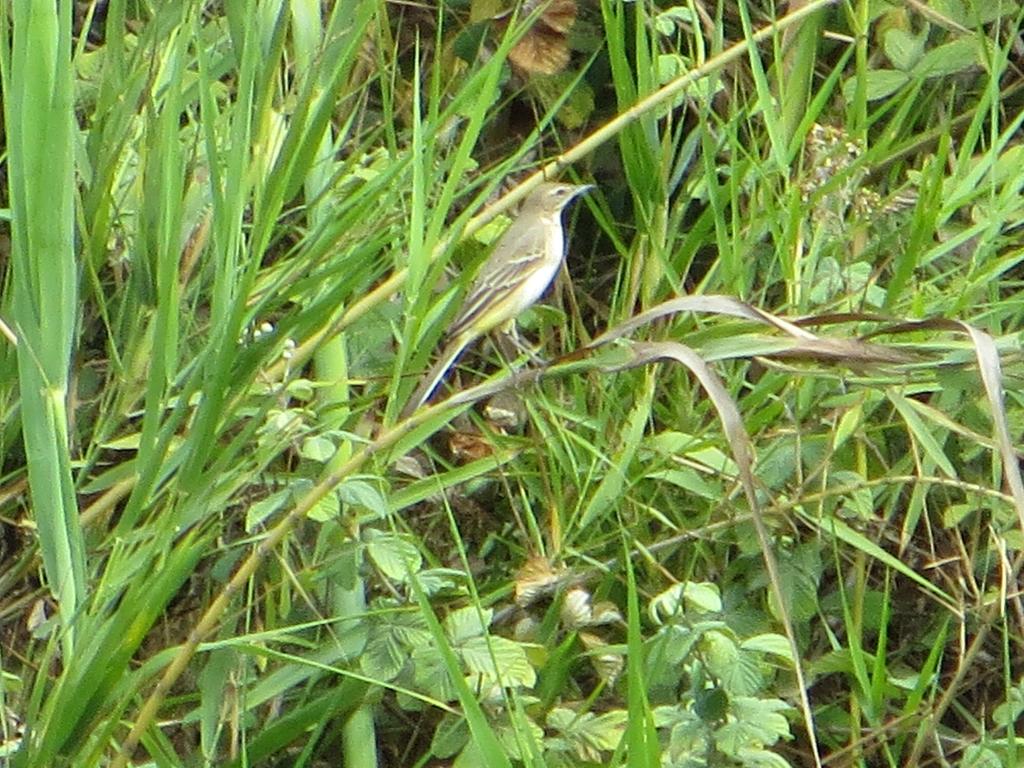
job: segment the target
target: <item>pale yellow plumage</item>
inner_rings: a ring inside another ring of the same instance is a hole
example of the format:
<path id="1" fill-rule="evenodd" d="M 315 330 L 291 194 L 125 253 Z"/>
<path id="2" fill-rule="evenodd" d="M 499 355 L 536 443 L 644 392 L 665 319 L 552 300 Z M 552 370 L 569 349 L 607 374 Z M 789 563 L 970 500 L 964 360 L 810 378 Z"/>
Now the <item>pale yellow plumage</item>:
<path id="1" fill-rule="evenodd" d="M 561 213 L 566 204 L 591 187 L 557 183 L 544 183 L 527 197 L 517 217 L 505 232 L 475 278 L 459 311 L 446 335 L 446 343 L 437 361 L 423 379 L 403 410 L 402 417 L 407 416 L 429 399 L 445 374 L 466 348 L 479 337 L 500 326 L 513 322 L 518 315 L 538 300 L 553 280 L 561 265 L 565 250 Z"/>

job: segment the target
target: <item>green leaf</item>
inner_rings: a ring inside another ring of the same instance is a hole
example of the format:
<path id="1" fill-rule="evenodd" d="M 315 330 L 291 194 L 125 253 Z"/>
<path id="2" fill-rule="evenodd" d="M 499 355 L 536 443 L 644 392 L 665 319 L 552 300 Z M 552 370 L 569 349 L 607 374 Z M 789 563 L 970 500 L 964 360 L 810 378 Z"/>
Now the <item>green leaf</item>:
<path id="1" fill-rule="evenodd" d="M 819 549 L 813 542 L 796 547 L 779 561 L 779 577 L 781 582 L 783 595 L 787 598 L 787 605 L 794 621 L 804 621 L 815 615 L 818 608 L 818 587 L 821 578 L 822 568 Z M 778 614 L 778 607 L 773 596 L 771 602 L 774 611 Z"/>
<path id="2" fill-rule="evenodd" d="M 409 661 L 412 649 L 431 648 L 431 640 L 429 632 L 424 628 L 421 618 L 417 614 L 401 613 L 390 616 L 388 621 L 374 624 L 364 650 L 359 659 L 361 669 L 367 676 L 384 681 L 394 680 Z"/>
<path id="3" fill-rule="evenodd" d="M 719 680 L 723 689 L 731 696 L 749 695 L 761 690 L 765 683 L 765 673 L 759 656 L 747 653 L 742 653 L 736 643 L 723 632 L 711 631 L 704 635 L 701 645 L 709 672 Z"/>
<path id="4" fill-rule="evenodd" d="M 786 660 L 792 662 L 792 651 L 788 640 L 785 636 L 773 633 L 765 633 L 745 639 L 740 644 L 740 648 L 745 651 L 756 651 L 762 653 L 774 655 Z"/>
<path id="5" fill-rule="evenodd" d="M 792 768 L 791 764 L 781 756 L 772 751 L 757 748 L 745 747 L 738 750 L 737 757 L 745 768 Z"/>
<path id="6" fill-rule="evenodd" d="M 387 516 L 389 512 L 387 501 L 376 487 L 365 481 L 354 479 L 348 479 L 337 488 L 336 492 L 342 503 L 347 506 L 365 509 L 372 513 L 375 519 L 381 519 Z"/>
<path id="7" fill-rule="evenodd" d="M 523 646 L 514 641 L 497 636 L 471 638 L 457 649 L 470 674 L 478 679 L 482 687 L 499 684 L 503 687 L 516 686 L 531 688 L 536 682 L 536 673 L 528 658 Z"/>
<path id="8" fill-rule="evenodd" d="M 595 108 L 594 94 L 590 85 L 584 80 L 580 80 L 577 73 L 569 71 L 548 76 L 534 76 L 530 81 L 530 85 L 547 111 L 555 107 L 561 99 L 561 105 L 557 112 L 557 120 L 564 126 L 571 129 L 580 127 L 589 119 Z"/>
<path id="9" fill-rule="evenodd" d="M 886 31 L 883 45 L 886 56 L 900 70 L 909 71 L 918 61 L 924 53 L 924 36 L 914 35 L 900 27 L 893 27 Z"/>
<path id="10" fill-rule="evenodd" d="M 435 728 L 433 737 L 431 741 L 431 755 L 436 758 L 445 759 L 452 757 L 465 747 L 469 739 L 469 730 L 465 718 L 452 713 L 445 713 Z"/>
<path id="11" fill-rule="evenodd" d="M 246 532 L 250 533 L 257 529 L 269 517 L 282 509 L 291 497 L 291 490 L 285 488 L 249 506 L 246 512 L 245 527 Z"/>
<path id="12" fill-rule="evenodd" d="M 306 459 L 323 464 L 330 460 L 336 451 L 335 445 L 327 438 L 320 436 L 313 436 L 305 439 L 302 443 L 299 451 L 301 456 Z"/>
<path id="13" fill-rule="evenodd" d="M 621 437 L 617 452 L 608 460 L 604 475 L 597 487 L 585 505 L 582 513 L 576 523 L 577 529 L 584 529 L 601 520 L 620 503 L 625 489 L 630 481 L 626 471 L 631 465 L 642 440 L 650 417 L 650 408 L 653 389 L 648 385 L 642 393 L 638 393 L 631 410 L 620 433 Z"/>
<path id="14" fill-rule="evenodd" d="M 647 479 L 666 482 L 702 498 L 710 500 L 716 500 L 722 497 L 723 491 L 718 477 L 707 477 L 702 473 L 688 467 L 678 467 L 655 470 L 646 475 Z"/>
<path id="15" fill-rule="evenodd" d="M 929 50 L 914 69 L 914 74 L 922 77 L 931 78 L 954 74 L 963 72 L 981 64 L 981 51 L 978 40 L 974 37 L 968 36 L 950 42 Z"/>
<path id="16" fill-rule="evenodd" d="M 671 668 L 681 663 L 691 653 L 694 646 L 700 638 L 699 634 L 682 625 L 667 625 L 659 630 L 652 643 L 648 659 L 649 664 L 662 668 L 662 674 L 674 674 L 664 667 Z M 654 680 L 660 679 L 661 674 L 652 673 Z"/>
<path id="17" fill-rule="evenodd" d="M 733 756 L 738 756 L 743 748 L 759 748 L 772 745 L 780 739 L 791 737 L 788 720 L 780 713 L 791 709 L 787 703 L 777 699 L 760 699 L 749 697 L 734 697 L 730 703 L 730 718 L 736 718 L 715 731 L 715 742 L 724 753 Z"/>
<path id="18" fill-rule="evenodd" d="M 368 529 L 366 533 L 366 547 L 367 553 L 376 566 L 389 578 L 404 583 L 411 573 L 417 573 L 422 565 L 422 557 L 416 546 L 410 541 L 396 534 Z"/>
<path id="19" fill-rule="evenodd" d="M 328 493 L 319 499 L 306 515 L 310 519 L 319 522 L 324 522 L 338 518 L 340 511 L 340 504 L 335 493 Z"/>
<path id="20" fill-rule="evenodd" d="M 705 723 L 716 723 L 725 719 L 729 700 L 728 695 L 724 689 L 718 686 L 699 690 L 694 697 L 693 708 L 694 713 Z"/>
<path id="21" fill-rule="evenodd" d="M 648 611 L 651 618 L 655 623 L 660 624 L 677 615 L 684 609 L 694 610 L 700 613 L 719 613 L 722 609 L 721 597 L 717 585 L 707 582 L 700 583 L 687 582 L 680 584 L 676 584 L 653 598 L 649 605 Z"/>
<path id="22" fill-rule="evenodd" d="M 881 69 L 868 70 L 865 76 L 865 93 L 868 101 L 875 101 L 886 97 L 894 93 L 910 81 L 910 75 L 899 70 Z M 854 100 L 857 88 L 857 82 L 853 77 L 845 81 L 842 88 L 844 99 L 850 102 Z"/>
<path id="23" fill-rule="evenodd" d="M 443 624 L 446 633 L 456 648 L 469 639 L 484 636 L 493 616 L 493 611 L 488 609 L 480 609 L 472 604 L 455 610 L 446 617 Z"/>
<path id="24" fill-rule="evenodd" d="M 702 721 L 687 706 L 675 705 L 655 707 L 653 714 L 656 726 L 660 729 L 669 728 L 670 732 L 666 757 L 671 765 L 698 768 L 706 763 L 700 758 L 707 752 L 707 744 L 709 732 L 708 726 Z"/>
<path id="25" fill-rule="evenodd" d="M 1007 701 L 996 707 L 992 714 L 993 722 L 1000 727 L 1007 727 L 1016 721 L 1022 712 L 1024 712 L 1024 692 L 1022 692 L 1021 687 L 1014 687 L 1008 692 Z"/>
<path id="26" fill-rule="evenodd" d="M 602 752 L 613 750 L 618 746 L 626 727 L 626 711 L 616 709 L 598 716 L 590 712 L 578 713 L 566 708 L 553 708 L 545 721 L 548 728 L 558 733 L 560 738 L 552 741 L 564 743 L 580 759 L 592 762 L 604 762 Z"/>
<path id="27" fill-rule="evenodd" d="M 414 578 L 410 583 L 420 609 L 420 616 L 428 625 L 434 648 L 453 677 L 452 684 L 468 723 L 473 738 L 469 745 L 480 752 L 480 764 L 492 765 L 496 768 L 502 768 L 511 764 L 501 746 L 478 700 L 463 678 L 457 676 L 459 661 L 430 605 Z"/>
<path id="28" fill-rule="evenodd" d="M 528 718 L 524 716 L 514 725 L 510 723 L 499 725 L 496 729 L 496 734 L 500 743 L 504 746 L 507 754 L 514 760 L 523 760 L 524 747 L 531 741 L 535 744 L 542 744 L 544 737 L 544 730 L 538 725 Z"/>
<path id="29" fill-rule="evenodd" d="M 665 53 L 658 55 L 656 61 L 658 76 L 658 82 L 662 84 L 669 82 L 683 74 L 688 68 L 687 62 L 683 57 L 676 53 Z"/>
<path id="30" fill-rule="evenodd" d="M 731 676 L 734 669 L 740 664 L 740 655 L 739 648 L 733 640 L 722 632 L 718 631 L 709 631 L 703 636 L 701 645 L 708 669 L 714 676 L 720 679 Z"/>
<path id="31" fill-rule="evenodd" d="M 442 655 L 431 645 L 427 643 L 413 648 L 412 655 L 414 674 L 414 678 L 417 684 L 432 697 L 445 702 L 454 701 L 458 695 L 449 670 Z"/>
<path id="32" fill-rule="evenodd" d="M 1004 768 L 1006 764 L 999 756 L 996 752 L 989 748 L 981 745 L 971 744 L 965 748 L 962 758 L 958 764 L 958 768 Z"/>
<path id="33" fill-rule="evenodd" d="M 421 571 L 418 575 L 419 582 L 426 595 L 433 595 L 443 592 L 453 592 L 457 594 L 464 594 L 466 574 L 456 569 L 438 568 Z"/>
<path id="34" fill-rule="evenodd" d="M 656 31 L 663 36 L 669 36 L 674 34 L 678 30 L 680 26 L 686 26 L 690 25 L 694 22 L 694 18 L 690 8 L 680 5 L 671 7 L 653 17 L 652 23 Z"/>

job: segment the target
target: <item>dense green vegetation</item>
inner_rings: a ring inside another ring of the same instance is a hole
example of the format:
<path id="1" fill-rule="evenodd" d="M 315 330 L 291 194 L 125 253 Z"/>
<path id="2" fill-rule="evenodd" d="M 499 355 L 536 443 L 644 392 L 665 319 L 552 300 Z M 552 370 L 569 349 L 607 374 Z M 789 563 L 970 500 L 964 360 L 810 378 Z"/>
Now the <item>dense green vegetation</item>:
<path id="1" fill-rule="evenodd" d="M 118 765 L 581 766 L 1020 765 L 1015 722 L 1024 708 L 1020 574 L 1024 500 L 1019 468 L 1024 180 L 1020 3 L 950 0 L 772 3 L 557 0 L 516 8 L 485 0 L 426 5 L 364 1 L 13 3 L 0 4 L 5 235 L 2 248 L 0 558 L 0 761 L 27 768 Z M 568 262 L 548 299 L 519 318 L 519 332 L 538 352 L 519 358 L 498 337 L 477 342 L 441 387 L 448 394 L 403 421 L 398 413 L 434 357 L 471 275 L 522 199 L 545 175 L 597 186 L 567 212 Z"/>

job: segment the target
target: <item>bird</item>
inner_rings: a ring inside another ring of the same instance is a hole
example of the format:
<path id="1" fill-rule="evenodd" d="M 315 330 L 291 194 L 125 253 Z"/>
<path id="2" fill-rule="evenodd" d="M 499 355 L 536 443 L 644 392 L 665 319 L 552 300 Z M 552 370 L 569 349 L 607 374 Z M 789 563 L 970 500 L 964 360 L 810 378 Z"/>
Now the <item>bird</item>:
<path id="1" fill-rule="evenodd" d="M 554 279 L 564 259 L 565 243 L 561 215 L 567 204 L 594 186 L 547 182 L 540 185 L 527 196 L 516 218 L 503 234 L 475 277 L 459 310 L 446 334 L 446 340 L 438 359 L 424 377 L 401 413 L 401 418 L 407 418 L 430 398 L 446 373 L 470 344 L 498 326 L 513 326 L 516 317 L 540 298 Z"/>

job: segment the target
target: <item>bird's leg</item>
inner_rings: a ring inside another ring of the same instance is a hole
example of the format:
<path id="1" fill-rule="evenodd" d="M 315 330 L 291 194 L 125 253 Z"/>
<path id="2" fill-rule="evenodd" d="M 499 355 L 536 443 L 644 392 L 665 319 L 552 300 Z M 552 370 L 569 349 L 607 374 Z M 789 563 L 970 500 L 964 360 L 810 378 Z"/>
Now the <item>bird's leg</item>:
<path id="1" fill-rule="evenodd" d="M 506 361 L 513 360 L 524 355 L 532 365 L 542 365 L 547 362 L 538 354 L 539 348 L 528 344 L 519 333 L 515 321 L 510 321 L 498 330 L 496 338 L 499 351 Z"/>

